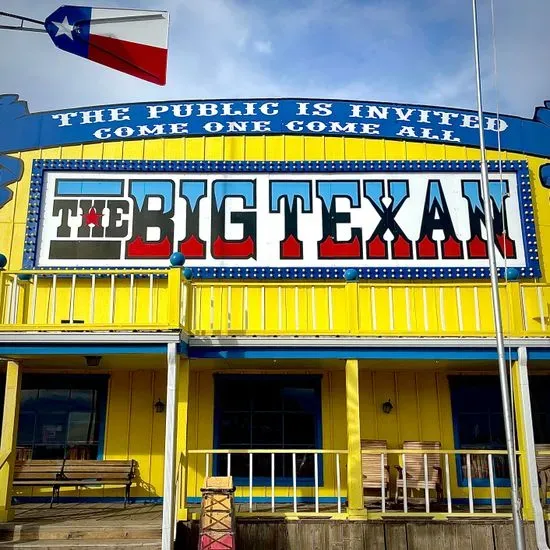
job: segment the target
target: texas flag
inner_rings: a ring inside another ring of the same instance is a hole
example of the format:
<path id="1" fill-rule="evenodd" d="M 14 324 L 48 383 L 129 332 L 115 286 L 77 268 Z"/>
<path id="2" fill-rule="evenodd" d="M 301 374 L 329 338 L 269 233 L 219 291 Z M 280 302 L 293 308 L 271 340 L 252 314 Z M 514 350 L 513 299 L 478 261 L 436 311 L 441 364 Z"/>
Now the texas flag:
<path id="1" fill-rule="evenodd" d="M 63 50 L 147 81 L 162 85 L 166 83 L 169 17 L 167 12 L 120 9 L 111 9 L 71 6 L 61 6 L 45 20 L 45 28 L 56 46 Z"/>

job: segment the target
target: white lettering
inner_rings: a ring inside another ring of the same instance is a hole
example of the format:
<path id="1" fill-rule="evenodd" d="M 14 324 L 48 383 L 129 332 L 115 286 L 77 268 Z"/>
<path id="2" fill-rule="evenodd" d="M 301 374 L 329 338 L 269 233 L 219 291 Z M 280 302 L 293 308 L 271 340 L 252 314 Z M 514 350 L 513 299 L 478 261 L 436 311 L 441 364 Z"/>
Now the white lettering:
<path id="1" fill-rule="evenodd" d="M 270 121 L 252 121 L 252 131 L 259 132 L 265 131 L 266 132 L 270 132 L 271 130 L 270 125 Z"/>
<path id="2" fill-rule="evenodd" d="M 101 128 L 97 130 L 93 134 L 95 138 L 100 140 L 107 139 L 111 138 L 112 134 L 111 133 L 111 129 L 109 128 Z"/>
<path id="3" fill-rule="evenodd" d="M 111 122 L 127 120 L 130 120 L 130 116 L 127 113 L 129 112 L 129 108 L 125 107 L 120 107 L 118 108 L 113 108 L 109 109 L 110 116 L 109 121 Z"/>
<path id="4" fill-rule="evenodd" d="M 151 127 L 144 125 L 138 126 L 138 136 L 159 135 L 164 135 L 164 130 L 165 124 L 158 124 Z"/>
<path id="5" fill-rule="evenodd" d="M 361 133 L 364 134 L 375 135 L 379 135 L 380 131 L 379 133 L 380 124 L 370 123 L 362 123 L 361 126 Z"/>
<path id="6" fill-rule="evenodd" d="M 462 119 L 462 123 L 461 125 L 462 127 L 471 128 L 479 128 L 479 119 L 477 115 L 463 115 Z"/>
<path id="7" fill-rule="evenodd" d="M 297 102 L 298 108 L 297 116 L 306 116 L 310 113 L 308 111 L 309 103 L 307 102 Z"/>
<path id="8" fill-rule="evenodd" d="M 343 124 L 339 122 L 330 122 L 330 132 L 335 133 L 357 133 L 357 123 L 349 123 Z"/>
<path id="9" fill-rule="evenodd" d="M 402 126 L 400 130 L 397 133 L 398 136 L 417 137 L 414 130 L 414 127 L 410 126 Z"/>
<path id="10" fill-rule="evenodd" d="M 230 132 L 246 132 L 247 130 L 247 122 L 245 121 L 238 122 L 236 121 L 229 121 L 227 124 L 227 131 Z"/>
<path id="11" fill-rule="evenodd" d="M 409 121 L 410 117 L 415 110 L 416 109 L 410 109 L 410 108 L 405 110 L 402 108 L 394 108 L 394 110 L 397 116 L 398 120 L 403 121 Z"/>
<path id="12" fill-rule="evenodd" d="M 508 128 L 508 124 L 503 120 L 499 118 L 491 117 L 487 117 L 486 122 L 486 131 L 502 132 Z"/>
<path id="13" fill-rule="evenodd" d="M 350 105 L 351 107 L 351 112 L 350 117 L 355 118 L 361 118 L 361 115 L 362 105 Z"/>
<path id="14" fill-rule="evenodd" d="M 320 121 L 313 121 L 309 123 L 306 126 L 307 129 L 313 132 L 320 132 L 324 131 L 327 127 L 328 126 L 324 123 Z"/>
<path id="15" fill-rule="evenodd" d="M 448 130 L 444 130 L 442 133 L 442 140 L 447 141 L 456 142 L 460 142 L 460 138 L 454 136 L 454 131 Z"/>
<path id="16" fill-rule="evenodd" d="M 451 125 L 450 119 L 453 118 L 458 118 L 459 115 L 455 113 L 452 113 L 440 111 L 433 111 L 433 115 L 435 116 L 439 116 L 441 119 L 440 124 L 443 125 Z"/>
<path id="17" fill-rule="evenodd" d="M 160 114 L 162 114 L 168 112 L 169 108 L 168 106 L 162 105 L 150 105 L 152 106 L 147 106 L 148 112 L 148 118 L 151 119 L 155 119 L 160 118 Z"/>
<path id="18" fill-rule="evenodd" d="M 78 112 L 70 112 L 66 113 L 63 113 L 52 115 L 53 120 L 60 120 L 61 122 L 59 125 L 59 127 L 67 126 L 71 126 L 71 119 L 76 117 L 78 116 Z"/>
<path id="19" fill-rule="evenodd" d="M 421 136 L 419 137 L 426 139 L 438 140 L 440 139 L 438 135 L 433 135 L 432 133 L 432 129 L 430 128 L 421 128 Z"/>
<path id="20" fill-rule="evenodd" d="M 203 127 L 207 132 L 214 133 L 220 132 L 222 131 L 224 127 L 222 123 L 218 122 L 208 122 L 210 123 L 206 123 Z"/>
<path id="21" fill-rule="evenodd" d="M 314 103 L 314 107 L 312 115 L 315 116 L 328 116 L 332 114 L 332 104 L 330 103 Z"/>
<path id="22" fill-rule="evenodd" d="M 388 117 L 389 111 L 389 107 L 369 106 L 367 108 L 367 114 L 364 118 L 372 118 L 387 119 Z"/>
<path id="23" fill-rule="evenodd" d="M 261 105 L 260 104 L 259 111 L 263 114 L 269 116 L 275 115 L 279 113 L 279 103 L 277 102 L 267 102 Z"/>
<path id="24" fill-rule="evenodd" d="M 169 125 L 170 130 L 170 134 L 187 134 L 188 132 L 188 123 L 173 123 Z"/>
<path id="25" fill-rule="evenodd" d="M 135 132 L 134 128 L 128 127 L 120 127 L 116 129 L 115 129 L 114 133 L 117 137 L 124 138 L 132 136 Z"/>
<path id="26" fill-rule="evenodd" d="M 301 121 L 290 121 L 285 125 L 288 130 L 294 132 L 298 132 L 303 130 L 303 122 Z"/>
<path id="27" fill-rule="evenodd" d="M 192 104 L 177 104 L 172 106 L 172 111 L 175 117 L 181 118 L 184 117 L 188 117 L 192 115 L 193 108 Z"/>
<path id="28" fill-rule="evenodd" d="M 420 115 L 419 118 L 419 122 L 422 123 L 428 123 L 430 122 L 429 118 L 430 112 L 431 111 L 420 109 L 418 111 Z"/>
<path id="29" fill-rule="evenodd" d="M 218 108 L 217 104 L 211 103 L 205 103 L 203 104 L 199 104 L 198 107 L 198 116 L 214 116 L 218 114 Z"/>

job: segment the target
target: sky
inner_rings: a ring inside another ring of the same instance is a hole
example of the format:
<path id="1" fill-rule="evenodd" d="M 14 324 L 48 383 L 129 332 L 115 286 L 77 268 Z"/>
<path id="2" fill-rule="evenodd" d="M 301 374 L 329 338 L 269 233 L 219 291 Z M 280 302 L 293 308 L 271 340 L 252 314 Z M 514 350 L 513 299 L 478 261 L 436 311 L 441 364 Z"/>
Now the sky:
<path id="1" fill-rule="evenodd" d="M 0 93 L 15 93 L 27 101 L 32 112 L 93 105 L 141 101 L 232 98 L 293 97 L 401 102 L 476 109 L 471 1 L 465 0 L 70 0 L 72 5 L 169 10 L 170 21 L 168 83 L 162 87 L 135 79 L 56 49 L 46 34 L 0 31 Z M 550 34 L 546 28 L 550 16 L 550 0 L 493 0 L 495 31 L 493 42 L 491 0 L 478 0 L 480 23 L 484 109 L 531 118 L 535 107 L 550 97 Z M 0 0 L 0 10 L 43 20 L 64 2 L 58 0 Z"/>

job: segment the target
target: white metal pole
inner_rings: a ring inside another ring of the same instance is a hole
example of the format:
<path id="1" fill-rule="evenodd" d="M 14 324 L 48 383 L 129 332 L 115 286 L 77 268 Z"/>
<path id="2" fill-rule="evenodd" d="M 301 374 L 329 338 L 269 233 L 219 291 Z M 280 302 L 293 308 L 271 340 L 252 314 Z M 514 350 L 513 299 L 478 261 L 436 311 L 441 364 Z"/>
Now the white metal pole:
<path id="1" fill-rule="evenodd" d="M 167 385 L 166 408 L 165 444 L 164 463 L 164 479 L 163 502 L 162 531 L 162 550 L 173 550 L 175 535 L 174 529 L 175 525 L 175 485 L 177 430 L 177 394 L 179 371 L 176 343 L 167 343 Z"/>
<path id="2" fill-rule="evenodd" d="M 519 498 L 516 464 L 515 444 L 512 427 L 513 419 L 510 401 L 509 385 L 505 354 L 500 301 L 498 286 L 498 275 L 495 256 L 495 245 L 489 184 L 484 135 L 484 128 L 480 64 L 477 7 L 477 0 L 472 0 L 474 40 L 474 49 L 479 127 L 479 132 L 481 163 L 481 179 L 483 192 L 485 224 L 487 233 L 487 242 L 493 311 L 495 327 L 499 374 L 503 409 L 505 433 L 509 465 L 511 489 L 511 500 L 516 550 L 525 550 L 525 543 L 521 513 L 521 506 Z"/>

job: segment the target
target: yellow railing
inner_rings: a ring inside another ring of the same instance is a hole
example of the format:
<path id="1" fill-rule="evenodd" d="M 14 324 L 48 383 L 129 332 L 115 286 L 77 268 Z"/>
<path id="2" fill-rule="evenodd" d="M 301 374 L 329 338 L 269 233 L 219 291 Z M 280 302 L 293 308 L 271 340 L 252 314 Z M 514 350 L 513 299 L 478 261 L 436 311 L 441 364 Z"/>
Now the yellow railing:
<path id="1" fill-rule="evenodd" d="M 166 330 L 180 328 L 182 313 L 182 288 L 180 270 L 68 270 L 0 271 L 0 331 L 33 330 Z"/>
<path id="2" fill-rule="evenodd" d="M 329 282 L 224 282 L 192 281 L 189 332 L 199 335 L 333 335 L 464 337 L 469 336 L 494 336 L 490 286 L 488 282 L 448 283 L 361 282 L 357 283 Z M 509 336 L 550 336 L 549 306 L 550 302 L 550 285 L 541 283 L 525 283 L 511 282 L 500 286 L 504 331 Z"/>
<path id="3" fill-rule="evenodd" d="M 115 270 L 52 270 L 0 271 L 0 331 L 57 330 L 184 330 L 191 335 L 271 335 L 429 337 L 492 337 L 494 333 L 490 286 L 487 282 L 440 283 L 311 281 L 297 282 L 271 282 L 183 280 L 180 268 L 163 269 Z M 550 284 L 510 282 L 500 287 L 504 329 L 508 336 L 550 336 Z"/>

